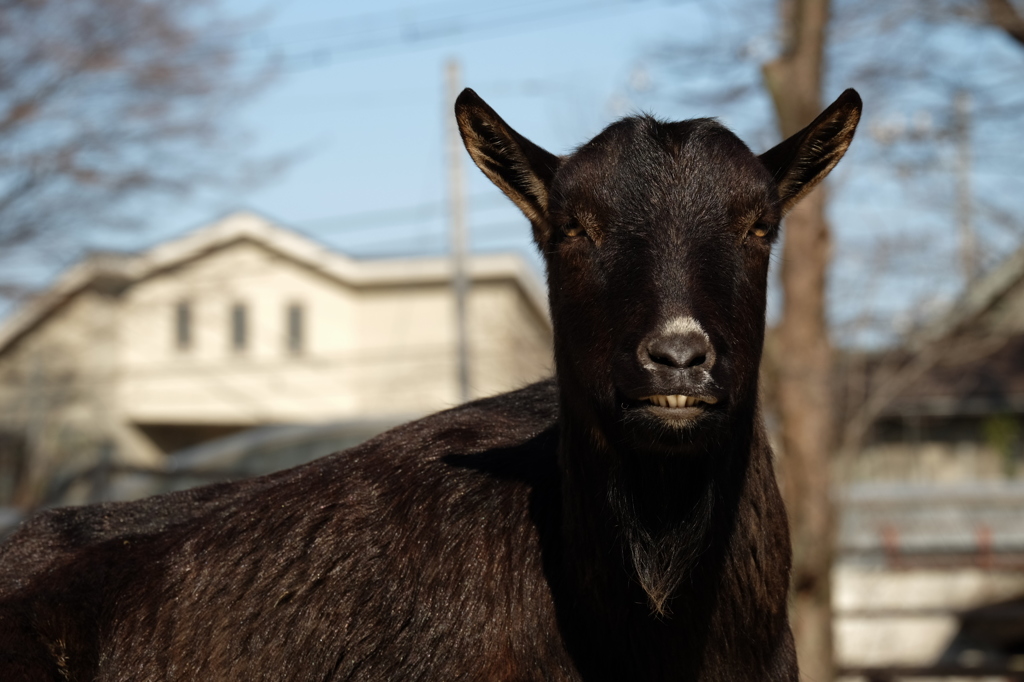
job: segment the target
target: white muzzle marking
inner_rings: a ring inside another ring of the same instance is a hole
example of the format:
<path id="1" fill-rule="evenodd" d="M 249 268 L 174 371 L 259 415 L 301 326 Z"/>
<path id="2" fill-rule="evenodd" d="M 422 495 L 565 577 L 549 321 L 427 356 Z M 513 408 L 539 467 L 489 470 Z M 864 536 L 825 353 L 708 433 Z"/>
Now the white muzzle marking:
<path id="1" fill-rule="evenodd" d="M 704 339 L 710 343 L 710 339 L 706 332 L 697 320 L 690 316 L 679 316 L 670 320 L 663 326 L 662 331 L 664 335 L 695 333 L 700 334 Z"/>

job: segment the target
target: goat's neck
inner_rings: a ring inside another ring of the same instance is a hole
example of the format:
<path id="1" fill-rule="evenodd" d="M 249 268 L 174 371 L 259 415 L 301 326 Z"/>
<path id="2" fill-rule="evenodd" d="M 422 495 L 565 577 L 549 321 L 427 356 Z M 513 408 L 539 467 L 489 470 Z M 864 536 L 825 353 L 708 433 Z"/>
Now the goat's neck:
<path id="1" fill-rule="evenodd" d="M 577 571 L 585 571 L 584 583 L 609 581 L 621 583 L 623 576 L 642 587 L 653 611 L 665 615 L 670 599 L 679 595 L 681 585 L 695 583 L 698 560 L 718 553 L 730 536 L 751 456 L 752 444 L 759 434 L 752 404 L 749 416 L 743 415 L 706 444 L 704 451 L 675 457 L 617 447 L 603 435 L 571 418 L 563 418 L 559 455 L 563 474 L 563 532 Z"/>

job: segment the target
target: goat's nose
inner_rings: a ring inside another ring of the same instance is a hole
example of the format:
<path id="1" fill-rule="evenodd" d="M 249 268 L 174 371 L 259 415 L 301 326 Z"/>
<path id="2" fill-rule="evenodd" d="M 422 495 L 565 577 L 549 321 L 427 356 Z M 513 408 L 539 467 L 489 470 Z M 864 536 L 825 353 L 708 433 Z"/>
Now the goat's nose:
<path id="1" fill-rule="evenodd" d="M 684 333 L 660 334 L 649 339 L 642 350 L 641 359 L 658 366 L 681 370 L 699 367 L 706 370 L 710 369 L 714 362 L 714 352 L 709 340 L 705 335 L 698 332 L 688 332 Z"/>

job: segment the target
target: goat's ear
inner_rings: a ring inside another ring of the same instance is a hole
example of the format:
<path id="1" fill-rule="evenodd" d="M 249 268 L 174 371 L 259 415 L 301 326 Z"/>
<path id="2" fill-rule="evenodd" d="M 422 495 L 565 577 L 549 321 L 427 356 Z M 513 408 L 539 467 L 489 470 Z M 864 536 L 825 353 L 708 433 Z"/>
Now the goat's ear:
<path id="1" fill-rule="evenodd" d="M 862 100 L 855 90 L 847 89 L 840 97 L 805 128 L 760 156 L 762 162 L 774 176 L 779 188 L 780 207 L 783 215 L 826 176 L 844 155 L 852 140 L 861 114 Z"/>
<path id="2" fill-rule="evenodd" d="M 560 162 L 560 158 L 546 151 L 513 130 L 473 90 L 466 88 L 458 97 L 455 104 L 455 113 L 463 141 L 474 162 L 523 212 L 533 225 L 535 239 L 542 248 L 548 237 L 547 211 L 550 184 Z"/>

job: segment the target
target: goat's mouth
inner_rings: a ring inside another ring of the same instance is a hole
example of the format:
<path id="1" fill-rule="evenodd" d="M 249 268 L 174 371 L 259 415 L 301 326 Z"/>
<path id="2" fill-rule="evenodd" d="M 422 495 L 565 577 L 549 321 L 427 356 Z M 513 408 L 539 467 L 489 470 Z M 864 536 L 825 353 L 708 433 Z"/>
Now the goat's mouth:
<path id="1" fill-rule="evenodd" d="M 713 413 L 721 411 L 724 405 L 720 397 L 702 391 L 691 394 L 652 394 L 644 396 L 624 399 L 620 403 L 626 415 L 632 415 L 631 419 L 639 418 L 643 420 L 653 418 L 662 425 L 671 425 L 676 427 L 687 428 Z"/>
<path id="2" fill-rule="evenodd" d="M 654 406 L 665 408 L 675 409 L 696 407 L 701 408 L 717 404 L 719 399 L 709 395 L 698 395 L 694 396 L 680 395 L 652 395 L 638 399 L 642 402 L 646 402 Z"/>
<path id="3" fill-rule="evenodd" d="M 622 429 L 621 434 L 627 444 L 637 449 L 672 454 L 690 451 L 696 443 L 709 435 L 715 424 L 720 424 L 727 411 L 727 397 L 722 394 L 712 394 L 706 389 L 694 387 L 683 393 L 667 393 L 645 394 L 638 392 L 631 396 L 619 393 L 619 405 Z"/>
<path id="4" fill-rule="evenodd" d="M 662 424 L 666 423 L 685 428 L 695 423 L 717 408 L 719 402 L 716 397 L 708 395 L 684 395 L 680 394 L 668 395 L 657 394 L 640 398 L 634 405 L 650 415 L 657 418 Z"/>

